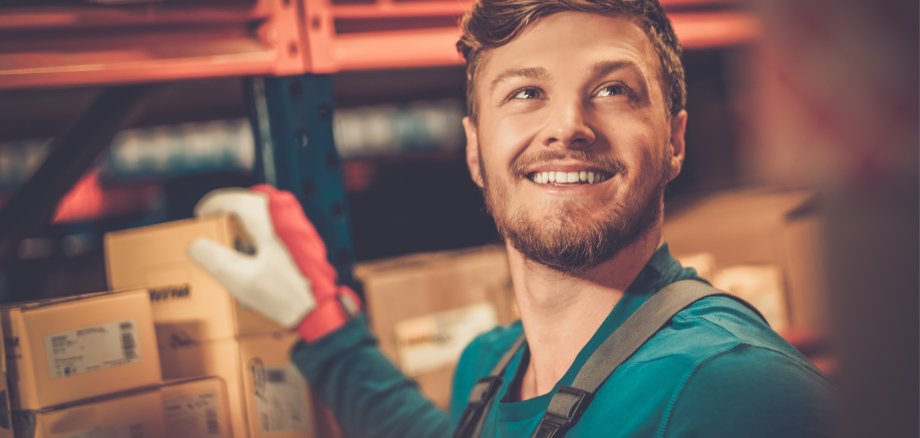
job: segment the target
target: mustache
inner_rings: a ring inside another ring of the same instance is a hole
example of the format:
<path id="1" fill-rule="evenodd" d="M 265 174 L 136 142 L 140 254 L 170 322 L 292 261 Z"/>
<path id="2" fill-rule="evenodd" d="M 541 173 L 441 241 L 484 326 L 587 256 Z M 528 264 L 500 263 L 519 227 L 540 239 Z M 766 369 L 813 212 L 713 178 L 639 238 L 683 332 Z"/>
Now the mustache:
<path id="1" fill-rule="evenodd" d="M 517 175 L 524 176 L 528 169 L 540 164 L 566 160 L 573 160 L 589 164 L 605 172 L 612 174 L 627 174 L 627 168 L 624 162 L 616 158 L 586 150 L 574 150 L 562 152 L 560 151 L 547 150 L 532 154 L 519 156 L 512 165 L 512 171 Z"/>

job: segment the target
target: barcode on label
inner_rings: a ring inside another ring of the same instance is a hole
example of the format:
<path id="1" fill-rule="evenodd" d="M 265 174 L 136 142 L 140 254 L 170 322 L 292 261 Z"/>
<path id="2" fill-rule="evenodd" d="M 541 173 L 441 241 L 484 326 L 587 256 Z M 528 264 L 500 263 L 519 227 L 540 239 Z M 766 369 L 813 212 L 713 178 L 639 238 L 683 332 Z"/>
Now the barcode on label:
<path id="1" fill-rule="evenodd" d="M 269 369 L 267 373 L 267 381 L 271 383 L 284 383 L 286 380 L 286 376 L 284 370 L 280 369 Z"/>
<path id="2" fill-rule="evenodd" d="M 208 435 L 220 435 L 220 427 L 218 419 L 217 412 L 212 409 L 208 409 L 205 414 L 206 418 L 207 427 L 207 431 Z"/>
<path id="3" fill-rule="evenodd" d="M 135 344 L 133 336 L 130 332 L 122 333 L 121 341 L 122 339 L 122 348 L 125 358 L 132 359 L 136 357 Z"/>
<path id="4" fill-rule="evenodd" d="M 51 339 L 52 346 L 54 354 L 59 354 L 66 347 L 67 339 L 67 335 L 59 335 L 57 336 L 53 336 Z"/>

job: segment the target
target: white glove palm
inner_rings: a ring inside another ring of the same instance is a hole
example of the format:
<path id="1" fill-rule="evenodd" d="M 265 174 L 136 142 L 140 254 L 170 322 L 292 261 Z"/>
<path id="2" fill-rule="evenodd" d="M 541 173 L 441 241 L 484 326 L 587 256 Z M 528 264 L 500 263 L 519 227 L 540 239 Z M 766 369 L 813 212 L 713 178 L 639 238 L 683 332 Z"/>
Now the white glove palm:
<path id="1" fill-rule="evenodd" d="M 207 194 L 196 207 L 195 214 L 200 217 L 215 214 L 232 214 L 238 218 L 254 244 L 257 253 L 248 255 L 204 238 L 196 239 L 188 248 L 189 256 L 207 271 L 244 305 L 260 312 L 286 327 L 292 328 L 302 321 L 317 305 L 310 282 L 299 269 L 287 247 L 276 231 L 269 203 L 269 193 L 245 189 L 220 189 Z"/>

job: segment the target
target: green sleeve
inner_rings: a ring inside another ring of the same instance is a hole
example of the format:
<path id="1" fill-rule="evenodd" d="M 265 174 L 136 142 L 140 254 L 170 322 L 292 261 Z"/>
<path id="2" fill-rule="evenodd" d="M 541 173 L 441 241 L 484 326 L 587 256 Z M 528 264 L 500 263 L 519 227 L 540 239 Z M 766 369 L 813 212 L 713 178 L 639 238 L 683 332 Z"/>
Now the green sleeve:
<path id="1" fill-rule="evenodd" d="M 341 329 L 314 343 L 298 342 L 291 352 L 293 362 L 308 381 L 316 395 L 332 410 L 345 436 L 366 438 L 387 437 L 443 437 L 450 436 L 448 415 L 422 396 L 416 384 L 401 373 L 377 348 L 377 341 L 369 332 L 365 319 L 361 316 L 350 322 Z"/>
<path id="2" fill-rule="evenodd" d="M 826 437 L 835 436 L 830 423 L 833 402 L 831 386 L 825 377 L 801 359 L 763 348 L 740 345 L 705 360 L 690 374 L 684 384 L 676 393 L 658 436 L 687 438 L 694 437 L 789 437 Z"/>

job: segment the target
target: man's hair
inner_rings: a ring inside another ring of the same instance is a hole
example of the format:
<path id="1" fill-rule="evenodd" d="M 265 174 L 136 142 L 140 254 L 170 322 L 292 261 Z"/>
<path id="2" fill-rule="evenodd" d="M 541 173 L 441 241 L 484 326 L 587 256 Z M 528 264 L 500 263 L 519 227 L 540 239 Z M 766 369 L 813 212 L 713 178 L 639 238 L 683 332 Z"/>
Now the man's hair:
<path id="1" fill-rule="evenodd" d="M 487 50 L 502 46 L 510 42 L 530 25 L 541 18 L 560 12 L 584 12 L 612 16 L 623 16 L 633 19 L 644 31 L 653 45 L 660 61 L 662 86 L 669 115 L 673 116 L 685 108 L 686 100 L 686 90 L 683 65 L 680 60 L 681 48 L 670 22 L 658 0 L 479 0 L 461 19 L 462 35 L 456 47 L 466 60 L 467 80 L 466 96 L 469 116 L 475 120 L 477 112 L 474 89 L 474 82 L 482 53 Z"/>

